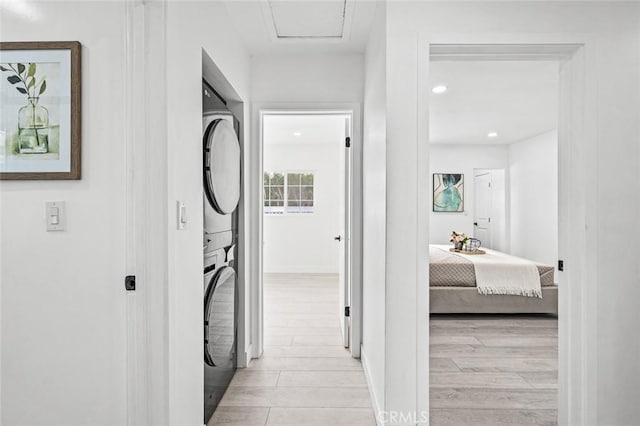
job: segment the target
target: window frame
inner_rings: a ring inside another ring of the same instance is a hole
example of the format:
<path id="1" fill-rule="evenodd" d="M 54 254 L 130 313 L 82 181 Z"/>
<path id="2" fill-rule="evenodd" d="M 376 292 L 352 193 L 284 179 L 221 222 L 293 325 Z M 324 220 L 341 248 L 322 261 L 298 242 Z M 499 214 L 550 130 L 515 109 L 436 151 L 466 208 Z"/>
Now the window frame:
<path id="1" fill-rule="evenodd" d="M 304 215 L 316 214 L 316 193 L 315 191 L 317 179 L 317 174 L 315 170 L 287 169 L 281 169 L 279 170 L 263 171 L 263 198 L 262 203 L 263 211 L 263 215 L 273 216 Z M 306 207 L 312 209 L 309 211 L 288 211 L 289 195 L 289 174 L 297 174 L 301 175 L 308 174 L 312 175 L 313 182 L 311 185 L 307 184 L 303 185 L 302 183 L 295 184 L 293 186 L 301 189 L 304 187 L 312 187 L 312 200 L 298 200 L 301 202 L 311 202 L 312 206 L 290 206 L 293 207 Z M 277 207 L 281 206 L 265 206 L 265 202 L 273 200 L 264 197 L 264 187 L 265 189 L 264 178 L 265 174 L 271 175 L 280 174 L 284 175 L 284 190 L 282 211 L 267 211 L 266 208 Z"/>

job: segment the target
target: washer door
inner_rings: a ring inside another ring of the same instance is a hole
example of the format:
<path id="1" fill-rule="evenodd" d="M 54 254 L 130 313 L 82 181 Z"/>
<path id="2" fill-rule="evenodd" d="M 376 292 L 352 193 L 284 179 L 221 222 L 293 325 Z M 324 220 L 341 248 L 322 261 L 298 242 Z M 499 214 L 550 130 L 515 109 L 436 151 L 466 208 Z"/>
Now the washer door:
<path id="1" fill-rule="evenodd" d="M 236 328 L 235 321 L 236 287 L 236 272 L 232 267 L 226 266 L 216 272 L 210 282 L 205 293 L 204 308 L 204 360 L 207 365 L 231 369 L 235 367 L 235 346 Z"/>
<path id="2" fill-rule="evenodd" d="M 221 214 L 229 214 L 234 211 L 239 201 L 240 195 L 241 155 L 239 142 L 232 124 L 226 119 L 216 119 L 209 124 L 204 135 L 204 185 L 207 198 L 215 210 Z"/>

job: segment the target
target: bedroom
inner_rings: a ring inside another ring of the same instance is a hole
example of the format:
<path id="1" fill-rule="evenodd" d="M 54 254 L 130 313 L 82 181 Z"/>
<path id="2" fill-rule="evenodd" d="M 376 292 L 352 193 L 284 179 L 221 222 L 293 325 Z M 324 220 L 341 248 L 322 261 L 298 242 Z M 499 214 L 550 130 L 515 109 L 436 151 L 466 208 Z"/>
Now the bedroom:
<path id="1" fill-rule="evenodd" d="M 431 423 L 436 426 L 451 424 L 557 424 L 558 312 L 558 286 L 558 133 L 559 65 L 558 60 L 442 60 L 431 57 L 429 174 L 431 178 L 430 247 L 430 387 Z M 453 252 L 452 232 L 468 236 L 464 249 L 474 250 L 473 240 L 482 245 L 474 252 Z"/>

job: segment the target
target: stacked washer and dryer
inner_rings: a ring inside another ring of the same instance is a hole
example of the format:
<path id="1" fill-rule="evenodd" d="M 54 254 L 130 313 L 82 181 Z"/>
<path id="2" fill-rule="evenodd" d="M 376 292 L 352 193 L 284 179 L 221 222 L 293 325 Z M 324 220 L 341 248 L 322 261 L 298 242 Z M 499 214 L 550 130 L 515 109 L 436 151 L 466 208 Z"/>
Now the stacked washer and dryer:
<path id="1" fill-rule="evenodd" d="M 241 150 L 239 140 L 239 122 L 228 108 L 225 101 L 207 82 L 203 80 L 203 129 L 204 231 L 203 247 L 204 253 L 204 423 L 207 424 L 223 396 L 236 370 L 238 293 L 237 285 L 238 223 L 237 207 L 241 196 Z"/>

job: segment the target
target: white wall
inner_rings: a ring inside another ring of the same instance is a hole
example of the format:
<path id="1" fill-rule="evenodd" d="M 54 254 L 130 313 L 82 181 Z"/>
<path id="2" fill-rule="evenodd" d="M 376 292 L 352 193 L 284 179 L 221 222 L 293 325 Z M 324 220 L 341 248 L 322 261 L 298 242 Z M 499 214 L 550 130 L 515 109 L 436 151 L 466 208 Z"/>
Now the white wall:
<path id="1" fill-rule="evenodd" d="M 363 316 L 362 359 L 376 411 L 385 409 L 385 318 L 386 289 L 385 282 L 386 209 L 386 70 L 386 7 L 384 3 L 378 2 L 376 10 L 376 15 L 371 36 L 366 49 L 364 81 L 363 172 L 363 234 Z"/>
<path id="2" fill-rule="evenodd" d="M 428 96 L 417 68 L 425 73 L 426 52 L 418 40 L 455 43 L 504 42 L 518 43 L 565 42 L 585 43 L 585 98 L 579 100 L 586 117 L 585 129 L 595 136 L 595 151 L 575 148 L 579 164 L 587 163 L 586 171 L 576 170 L 573 174 L 583 173 L 589 194 L 576 193 L 578 204 L 589 206 L 585 216 L 574 220 L 585 221 L 588 247 L 582 245 L 580 259 L 593 257 L 594 261 L 584 265 L 576 264 L 574 268 L 590 267 L 596 273 L 585 277 L 585 298 L 594 311 L 582 315 L 583 322 L 597 317 L 592 327 L 581 328 L 580 322 L 571 324 L 586 333 L 572 341 L 589 345 L 583 359 L 561 360 L 562 365 L 571 373 L 571 405 L 560 413 L 587 424 L 619 425 L 634 424 L 640 416 L 640 370 L 623 367 L 635 364 L 640 354 L 640 340 L 628 338 L 635 335 L 639 294 L 637 253 L 610 249 L 620 245 L 620 241 L 639 239 L 640 195 L 639 163 L 640 153 L 640 121 L 637 116 L 640 106 L 640 32 L 639 25 L 640 5 L 629 3 L 594 2 L 586 3 L 562 2 L 541 3 L 439 2 L 392 2 L 387 5 L 388 18 L 387 57 L 392 66 L 388 68 L 387 107 L 388 143 L 393 153 L 401 151 L 402 155 L 387 157 L 387 170 L 403 169 L 403 179 L 387 180 L 387 195 L 406 190 L 406 182 L 419 181 L 414 167 L 407 167 L 407 159 L 418 156 L 422 142 L 415 131 L 428 117 L 419 105 L 418 96 Z M 387 265 L 387 275 L 406 285 L 387 292 L 406 306 L 412 302 L 400 294 L 415 294 L 415 286 L 424 285 L 415 280 L 415 272 L 427 268 L 426 260 L 414 250 L 405 247 L 409 226 L 401 222 L 401 208 L 409 218 L 416 207 L 415 201 L 388 195 L 387 206 L 398 205 L 398 211 L 392 214 L 387 208 L 387 235 L 399 235 L 387 243 L 388 253 L 397 253 Z M 401 322 L 394 331 L 399 331 L 427 318 L 426 309 Z M 412 401 L 416 382 L 408 377 L 398 385 Z M 408 331 L 400 345 L 412 351 L 416 334 Z M 570 300 L 573 312 L 581 308 L 580 300 Z M 610 208 L 624 199 L 627 208 Z M 570 384 L 561 377 L 561 390 Z M 395 261 L 405 269 L 390 268 Z M 611 185 L 612 178 L 626 185 Z M 576 398 L 583 390 L 585 399 Z M 574 369 L 574 365 L 585 366 L 580 370 Z M 567 417 L 561 417 L 560 422 L 567 422 Z M 561 346 L 561 354 L 569 353 Z"/>
<path id="3" fill-rule="evenodd" d="M 558 137 L 557 130 L 509 145 L 510 207 L 510 230 L 511 254 L 555 266 L 558 257 L 558 164 L 557 147 Z"/>
<path id="4" fill-rule="evenodd" d="M 82 44 L 82 181 L 3 181 L 0 186 L 1 280 L 1 397 L 0 422 L 4 425 L 121 425 L 127 423 L 125 290 L 123 284 L 125 272 L 125 165 L 124 108 L 125 101 L 124 30 L 125 9 L 123 2 L 42 2 L 27 5 L 35 13 L 28 18 L 14 14 L 4 8 L 0 10 L 1 41 L 79 40 Z M 66 200 L 68 230 L 62 232 L 45 233 L 45 201 Z"/>
<path id="5" fill-rule="evenodd" d="M 248 117 L 249 113 L 250 57 L 234 32 L 223 2 L 167 2 L 166 44 L 168 165 L 168 211 L 169 257 L 168 273 L 169 293 L 168 322 L 169 326 L 170 404 L 170 424 L 181 425 L 202 424 L 203 402 L 203 351 L 202 328 L 203 308 L 202 207 L 202 112 L 201 89 L 203 48 L 228 80 L 245 104 L 245 140 L 249 135 Z M 184 230 L 176 231 L 176 200 L 182 200 L 187 207 L 189 222 Z M 245 205 L 246 210 L 252 209 L 251 205 Z M 247 348 L 238 348 L 241 353 Z"/>
<path id="6" fill-rule="evenodd" d="M 344 179 L 339 171 L 344 160 L 342 139 L 339 135 L 334 144 L 267 144 L 264 148 L 264 172 L 287 172 L 308 171 L 314 173 L 314 210 L 313 214 L 297 213 L 289 213 L 273 215 L 264 215 L 263 223 L 264 231 L 264 272 L 297 273 L 301 272 L 312 273 L 339 273 L 340 244 L 333 237 L 341 234 L 343 217 L 340 207 L 343 203 Z"/>
<path id="7" fill-rule="evenodd" d="M 272 103 L 283 102 L 289 103 L 294 102 L 312 103 L 329 102 L 361 102 L 363 90 L 363 56 L 358 54 L 329 55 L 325 54 L 309 54 L 307 55 L 283 55 L 253 56 L 251 60 L 252 71 L 251 76 L 251 93 L 253 102 L 268 102 Z"/>
<path id="8" fill-rule="evenodd" d="M 431 144 L 429 161 L 430 165 L 429 187 L 430 203 L 432 196 L 432 181 L 434 173 L 464 173 L 464 212 L 455 213 L 441 212 L 434 212 L 430 204 L 429 241 L 433 244 L 449 244 L 449 239 L 452 231 L 464 232 L 468 235 L 473 235 L 474 210 L 475 204 L 474 174 L 476 169 L 499 169 L 506 170 L 508 164 L 507 159 L 508 149 L 507 145 L 451 145 Z M 502 213 L 503 219 L 500 228 L 492 229 L 493 248 L 497 250 L 506 251 L 504 232 L 504 213 Z M 492 225 L 500 224 L 500 210 L 504 210 L 504 204 L 501 209 L 497 206 L 496 212 L 499 217 L 492 216 Z M 497 185 L 494 189 L 497 196 L 501 188 Z M 504 184 L 502 190 L 502 198 L 504 198 Z"/>

